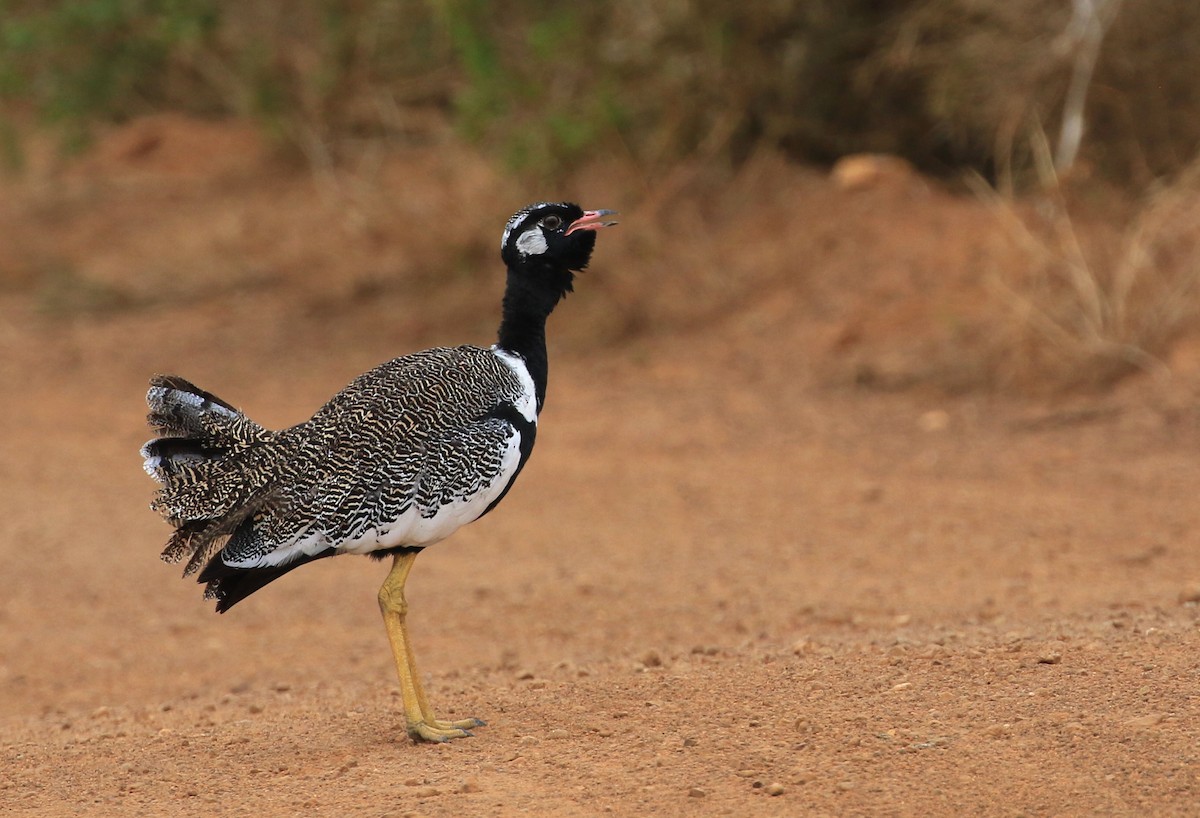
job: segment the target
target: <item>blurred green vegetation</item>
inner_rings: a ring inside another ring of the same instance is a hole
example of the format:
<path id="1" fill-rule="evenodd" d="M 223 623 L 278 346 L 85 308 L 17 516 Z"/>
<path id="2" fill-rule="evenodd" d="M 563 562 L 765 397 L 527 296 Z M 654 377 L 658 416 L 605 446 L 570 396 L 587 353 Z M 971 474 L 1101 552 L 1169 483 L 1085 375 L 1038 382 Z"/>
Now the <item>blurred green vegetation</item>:
<path id="1" fill-rule="evenodd" d="M 67 150 L 84 146 L 94 125 L 170 108 L 204 116 L 255 116 L 279 141 L 313 159 L 336 161 L 341 150 L 362 140 L 408 141 L 427 137 L 434 122 L 446 123 L 514 165 L 554 173 L 590 151 L 618 151 L 651 168 L 697 156 L 734 165 L 760 146 L 779 148 L 798 158 L 825 163 L 850 152 L 897 153 L 929 172 L 1025 173 L 1031 168 L 1030 134 L 1057 132 L 1077 49 L 1070 37 L 1072 3 L 1040 0 L 667 0 L 655 3 L 615 0 L 571 4 L 526 0 L 315 0 L 303 4 L 247 0 L 0 0 L 0 152 L 12 164 L 20 161 L 13 116 L 33 116 L 57 129 Z M 1139 186 L 1188 165 L 1200 143 L 1200 5 L 1188 0 L 1145 0 L 1124 4 L 1104 39 L 1088 91 L 1083 157 L 1107 177 Z"/>

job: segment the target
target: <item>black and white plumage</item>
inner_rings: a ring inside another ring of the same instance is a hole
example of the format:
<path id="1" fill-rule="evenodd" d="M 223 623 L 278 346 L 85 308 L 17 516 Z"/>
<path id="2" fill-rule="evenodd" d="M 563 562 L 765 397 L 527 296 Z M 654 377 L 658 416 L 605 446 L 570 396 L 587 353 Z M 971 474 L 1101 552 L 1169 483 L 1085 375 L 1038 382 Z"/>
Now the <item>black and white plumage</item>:
<path id="1" fill-rule="evenodd" d="M 462 525 L 479 517 L 508 488 L 532 446 L 536 432 L 535 388 L 519 356 L 503 351 L 468 346 L 427 350 L 395 359 L 359 377 L 303 424 L 272 433 L 178 377 L 154 378 L 149 395 L 151 425 L 168 436 L 177 431 L 176 418 L 192 419 L 200 427 L 188 438 L 164 437 L 145 445 L 146 469 L 164 485 L 154 505 L 178 526 L 163 556 L 172 561 L 188 557 L 187 574 L 197 572 L 222 612 L 272 579 L 312 559 L 342 553 L 370 553 L 398 547 L 424 547 L 445 538 Z M 239 436 L 221 439 L 226 431 Z"/>
<path id="2" fill-rule="evenodd" d="M 176 376 L 155 376 L 148 394 L 149 423 L 159 435 L 142 448 L 145 470 L 162 485 L 153 505 L 175 528 L 162 557 L 173 562 L 187 558 L 185 576 L 196 573 L 221 612 L 298 566 L 317 559 L 347 553 L 396 558 L 380 597 L 400 675 L 409 733 L 417 739 L 442 740 L 464 734 L 476 721 L 445 723 L 432 718 L 413 665 L 404 622 L 403 584 L 415 554 L 489 512 L 509 490 L 533 448 L 548 375 L 545 321 L 590 259 L 596 234 L 612 211 L 584 211 L 575 204 L 542 202 L 518 211 L 504 228 L 501 253 L 508 274 L 498 341 L 491 349 L 472 346 L 432 349 L 397 358 L 358 377 L 305 422 L 281 431 L 265 430 L 230 404 Z"/>

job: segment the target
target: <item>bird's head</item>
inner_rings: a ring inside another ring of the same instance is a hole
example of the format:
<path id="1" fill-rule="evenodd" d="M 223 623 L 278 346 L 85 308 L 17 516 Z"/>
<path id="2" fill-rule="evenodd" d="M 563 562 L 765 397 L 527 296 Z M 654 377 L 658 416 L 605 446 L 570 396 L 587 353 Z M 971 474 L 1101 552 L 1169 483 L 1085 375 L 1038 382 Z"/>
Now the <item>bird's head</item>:
<path id="1" fill-rule="evenodd" d="M 502 239 L 501 256 L 510 271 L 521 273 L 549 285 L 561 288 L 562 292 L 570 291 L 574 271 L 581 271 L 588 265 L 595 242 L 597 229 L 616 224 L 607 218 L 616 212 L 608 210 L 585 211 L 578 204 L 541 202 L 527 207 L 516 213 L 507 223 Z"/>

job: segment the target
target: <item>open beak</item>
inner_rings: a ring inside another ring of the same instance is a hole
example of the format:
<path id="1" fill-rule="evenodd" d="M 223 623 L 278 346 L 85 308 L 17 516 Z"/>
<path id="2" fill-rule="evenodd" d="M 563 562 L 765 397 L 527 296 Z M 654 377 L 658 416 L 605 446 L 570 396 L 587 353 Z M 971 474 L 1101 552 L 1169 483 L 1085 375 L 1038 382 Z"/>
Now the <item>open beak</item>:
<path id="1" fill-rule="evenodd" d="M 596 210 L 594 211 L 587 211 L 568 228 L 565 235 L 568 235 L 579 230 L 590 230 L 594 231 L 604 227 L 609 227 L 618 223 L 612 220 L 606 220 L 606 217 L 616 215 L 618 212 L 611 210 Z"/>

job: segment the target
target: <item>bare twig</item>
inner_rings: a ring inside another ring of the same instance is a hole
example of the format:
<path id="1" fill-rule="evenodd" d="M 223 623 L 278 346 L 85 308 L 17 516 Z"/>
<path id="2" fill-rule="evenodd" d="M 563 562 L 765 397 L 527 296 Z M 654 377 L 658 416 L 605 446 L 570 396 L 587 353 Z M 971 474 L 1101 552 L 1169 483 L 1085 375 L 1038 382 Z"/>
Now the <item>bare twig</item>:
<path id="1" fill-rule="evenodd" d="M 1062 124 L 1053 166 L 1060 173 L 1064 173 L 1074 165 L 1085 129 L 1084 107 L 1102 42 L 1123 0 L 1072 0 L 1072 19 L 1063 35 L 1067 47 L 1074 55 L 1072 74 L 1064 102 Z"/>

